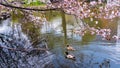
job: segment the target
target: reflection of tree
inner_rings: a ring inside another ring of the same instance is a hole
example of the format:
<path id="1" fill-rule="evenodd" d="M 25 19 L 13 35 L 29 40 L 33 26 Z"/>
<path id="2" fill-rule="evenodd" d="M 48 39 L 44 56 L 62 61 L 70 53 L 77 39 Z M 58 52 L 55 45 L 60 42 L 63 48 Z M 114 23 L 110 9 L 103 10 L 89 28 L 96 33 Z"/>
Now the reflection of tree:
<path id="1" fill-rule="evenodd" d="M 21 22 L 21 18 L 25 17 L 24 16 L 23 13 L 22 15 L 20 10 L 17 10 L 11 13 L 12 19 L 13 24 L 14 23 Z M 17 11 L 17 15 L 16 13 Z M 17 17 L 16 18 L 16 16 L 17 16 Z"/>
<path id="2" fill-rule="evenodd" d="M 55 11 L 49 10 L 51 11 L 47 11 L 43 14 L 45 14 L 45 18 L 49 21 L 53 20 L 56 16 L 57 17 L 61 16 L 61 15 L 60 11 Z"/>
<path id="3" fill-rule="evenodd" d="M 85 33 L 85 34 L 82 38 L 81 44 L 87 44 L 95 39 L 95 35 L 91 35 L 90 32 L 89 32 Z"/>
<path id="4" fill-rule="evenodd" d="M 65 15 L 61 10 L 62 18 L 62 25 L 64 33 L 64 43 L 66 46 L 67 42 L 67 33 L 66 24 L 66 20 Z"/>
<path id="5" fill-rule="evenodd" d="M 98 27 L 102 28 L 102 21 L 100 19 L 94 18 L 85 18 L 84 21 L 86 23 L 91 27 L 93 27 L 98 28 Z M 98 23 L 96 25 L 96 20 Z M 93 19 L 93 21 L 89 20 L 92 19 Z"/>
<path id="6" fill-rule="evenodd" d="M 13 23 L 20 23 L 21 24 L 22 28 L 21 28 L 24 33 L 27 34 L 27 35 L 31 41 L 30 41 L 33 45 L 36 45 L 39 44 L 41 38 L 40 38 L 41 36 L 40 36 L 40 28 L 41 28 L 41 24 L 40 24 L 42 22 L 41 20 L 38 20 L 38 21 L 36 19 L 34 20 L 31 19 L 34 18 L 34 16 L 28 12 L 25 12 L 25 11 L 20 11 L 20 10 L 17 10 L 17 13 L 16 14 L 14 13 L 12 14 L 12 20 L 13 20 Z M 23 13 L 25 13 L 24 15 Z M 16 16 L 18 16 L 17 18 Z M 21 12 L 23 12 L 21 13 Z M 31 17 L 32 16 L 32 17 Z M 37 22 L 36 21 L 37 21 Z M 38 23 L 37 23 L 38 22 Z M 38 25 L 39 24 L 39 25 Z"/>
<path id="7" fill-rule="evenodd" d="M 35 23 L 29 22 L 25 22 L 27 23 L 22 24 L 22 29 L 25 34 L 27 34 L 33 44 L 33 45 L 37 45 L 39 43 L 40 39 L 40 31 L 39 27 L 37 27 L 33 24 Z"/>

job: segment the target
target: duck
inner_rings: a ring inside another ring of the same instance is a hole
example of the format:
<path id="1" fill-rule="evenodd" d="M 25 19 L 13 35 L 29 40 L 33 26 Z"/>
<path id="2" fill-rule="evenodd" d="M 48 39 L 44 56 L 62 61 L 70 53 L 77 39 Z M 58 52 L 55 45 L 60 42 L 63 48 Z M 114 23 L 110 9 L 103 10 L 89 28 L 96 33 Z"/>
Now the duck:
<path id="1" fill-rule="evenodd" d="M 66 50 L 65 54 L 65 58 L 69 59 L 76 60 L 75 56 L 71 54 L 69 54 Z"/>
<path id="2" fill-rule="evenodd" d="M 73 46 L 67 45 L 66 49 L 69 50 L 74 51 L 76 49 L 72 47 Z"/>

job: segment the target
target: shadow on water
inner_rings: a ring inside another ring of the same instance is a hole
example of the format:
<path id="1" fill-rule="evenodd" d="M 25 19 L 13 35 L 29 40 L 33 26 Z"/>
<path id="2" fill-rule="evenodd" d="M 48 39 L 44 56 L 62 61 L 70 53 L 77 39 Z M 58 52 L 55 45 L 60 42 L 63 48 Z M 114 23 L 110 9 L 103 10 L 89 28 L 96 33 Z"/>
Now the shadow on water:
<path id="1" fill-rule="evenodd" d="M 84 26 L 83 22 L 88 24 L 91 28 L 92 27 L 98 28 L 96 27 L 105 28 L 110 28 L 112 31 L 111 35 L 115 35 L 114 34 L 119 36 L 120 34 L 120 22 L 117 18 L 112 20 L 98 19 L 93 18 L 93 21 L 91 21 L 91 18 L 89 18 L 82 20 L 77 20 L 74 16 L 65 14 L 62 12 L 50 11 L 48 11 L 43 13 L 43 17 L 47 17 L 45 18 L 49 21 L 48 22 L 44 22 L 41 26 L 35 26 L 33 22 L 29 22 L 24 16 L 20 15 L 22 17 L 15 18 L 13 13 L 12 24 L 13 25 L 16 23 L 18 23 L 22 26 L 21 31 L 27 36 L 30 41 L 28 42 L 32 43 L 33 47 L 38 47 L 34 45 L 36 45 L 40 43 L 40 39 L 42 38 L 46 38 L 47 40 L 46 39 L 49 48 L 51 52 L 55 54 L 55 57 L 52 58 L 52 62 L 54 67 L 57 68 L 119 68 L 120 66 L 120 40 L 115 41 L 113 40 L 108 41 L 104 40 L 102 40 L 102 38 L 96 35 L 92 35 L 88 32 L 83 36 L 78 35 L 80 34 L 76 34 L 72 31 L 75 29 L 79 29 L 84 28 Z M 76 61 L 70 60 L 65 58 L 66 45 L 69 44 L 75 48 L 77 50 L 73 51 L 69 51 L 71 55 L 72 54 L 75 55 L 76 59 Z M 98 24 L 94 24 L 96 23 L 97 20 L 98 22 Z M 2 29 L 0 29 L 1 33 L 2 31 Z M 38 13 L 40 14 L 39 11 Z M 1 27 L 2 23 L 0 26 Z M 81 28 L 80 26 L 81 24 Z M 5 26 L 6 28 L 6 25 Z M 32 58 L 31 59 L 32 61 Z"/>

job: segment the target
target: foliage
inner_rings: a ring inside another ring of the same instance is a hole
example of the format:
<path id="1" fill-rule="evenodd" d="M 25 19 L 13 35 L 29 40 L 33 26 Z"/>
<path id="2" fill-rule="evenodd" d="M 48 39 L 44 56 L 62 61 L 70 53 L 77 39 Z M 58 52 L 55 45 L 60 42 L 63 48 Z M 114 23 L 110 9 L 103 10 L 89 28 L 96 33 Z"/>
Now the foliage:
<path id="1" fill-rule="evenodd" d="M 24 6 L 35 6 L 46 5 L 42 2 L 37 0 L 33 2 L 30 2 L 26 0 Z"/>

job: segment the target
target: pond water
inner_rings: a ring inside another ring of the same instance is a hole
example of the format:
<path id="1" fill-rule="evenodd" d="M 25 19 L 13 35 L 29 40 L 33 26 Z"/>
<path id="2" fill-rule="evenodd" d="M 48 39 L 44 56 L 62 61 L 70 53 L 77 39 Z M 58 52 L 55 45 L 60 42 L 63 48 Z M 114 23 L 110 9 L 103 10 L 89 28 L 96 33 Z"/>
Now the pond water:
<path id="1" fill-rule="evenodd" d="M 99 68 L 103 64 L 102 68 L 109 68 L 109 64 L 110 66 L 110 68 L 119 68 L 120 66 L 120 40 L 113 40 L 109 41 L 103 40 L 99 36 L 87 34 L 86 33 L 83 37 L 79 35 L 74 33 L 72 30 L 77 29 L 80 27 L 78 23 L 77 22 L 76 18 L 74 16 L 66 15 L 65 16 L 66 19 L 64 21 L 63 17 L 59 16 L 55 17 L 51 20 L 49 22 L 50 24 L 48 26 L 44 26 L 43 30 L 43 34 L 47 35 L 48 37 L 48 41 L 50 49 L 51 47 L 52 52 L 56 54 L 58 56 L 57 61 L 54 62 L 57 63 L 58 63 L 58 68 L 60 64 L 64 65 L 67 64 L 71 66 L 71 68 Z M 90 19 L 85 19 L 84 22 L 89 23 L 91 24 L 89 24 L 91 27 L 94 26 L 93 22 L 98 21 L 99 23 L 94 27 L 98 26 L 96 27 L 106 28 L 110 28 L 112 31 L 112 35 L 116 35 L 120 36 L 119 32 L 120 26 L 120 21 L 116 19 L 110 20 L 99 19 L 95 19 L 91 22 L 90 23 Z M 66 46 L 66 44 L 70 44 L 72 46 L 77 50 L 75 51 L 70 51 L 70 53 L 74 54 L 77 59 L 77 60 L 73 62 L 71 61 L 65 61 L 64 54 L 65 56 Z M 78 63 L 76 65 L 72 67 L 72 63 L 73 65 L 74 63 Z M 82 28 L 84 28 L 84 26 L 85 25 L 81 24 Z M 81 23 L 83 22 L 79 20 L 78 22 Z M 110 63 L 107 63 L 107 61 L 110 61 Z M 44 29 L 46 27 L 45 31 Z"/>
<path id="2" fill-rule="evenodd" d="M 120 20 L 117 18 L 110 20 L 101 19 L 97 19 L 93 18 L 93 21 L 90 21 L 91 18 L 89 18 L 82 20 L 76 19 L 74 16 L 65 14 L 60 12 L 51 11 L 49 12 L 44 13 L 46 18 L 48 21 L 49 22 L 45 22 L 39 27 L 37 27 L 30 22 L 24 23 L 20 23 L 23 22 L 23 16 L 19 14 L 18 18 L 13 17 L 16 15 L 14 15 L 12 16 L 11 23 L 13 23 L 13 26 L 16 22 L 17 23 L 21 24 L 23 33 L 28 36 L 31 41 L 32 42 L 36 40 L 39 40 L 39 38 L 44 37 L 47 39 L 48 46 L 51 52 L 56 55 L 56 58 L 53 58 L 53 63 L 56 68 L 120 68 L 120 40 L 112 40 L 106 41 L 108 40 L 103 40 L 100 36 L 94 35 L 87 33 L 83 36 L 78 35 L 80 34 L 76 34 L 72 31 L 75 29 L 85 28 L 84 24 L 82 23 L 87 23 L 92 27 L 109 28 L 110 28 L 112 32 L 111 35 L 116 35 L 120 36 Z M 73 51 L 69 51 L 69 53 L 75 55 L 76 59 L 75 61 L 73 60 L 67 59 L 65 58 L 66 46 L 68 44 L 69 44 L 77 50 Z M 0 31 L 1 31 L 5 30 L 1 27 Z M 6 28 L 7 24 L 3 27 Z M 98 21 L 98 22 L 96 25 L 95 22 Z M 2 26 L 1 24 L 0 26 Z M 9 29 L 8 27 L 7 29 Z"/>

